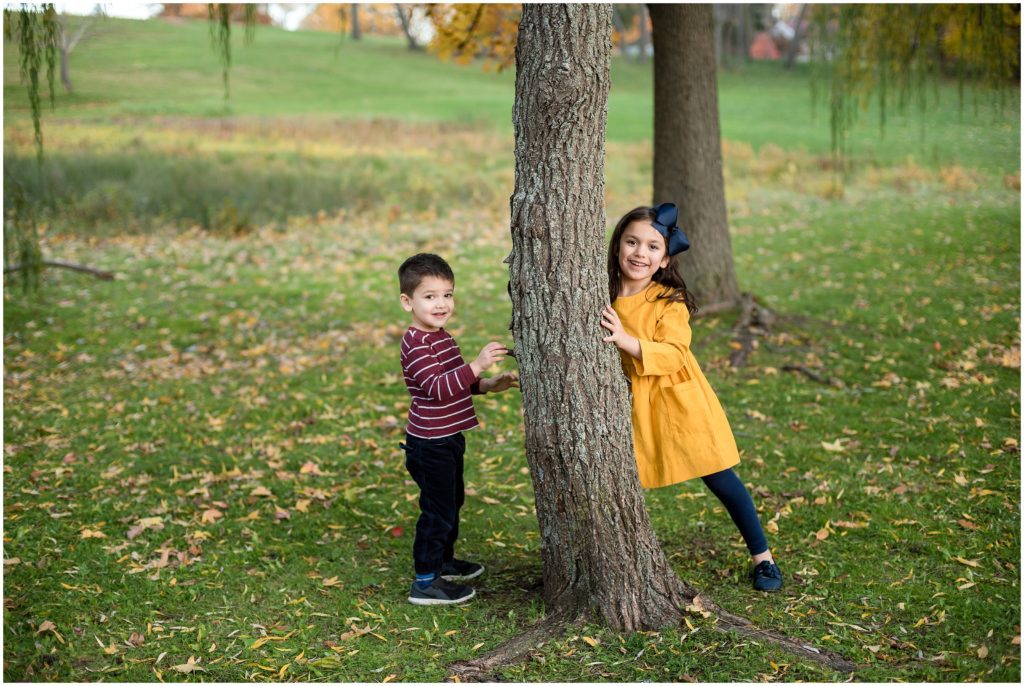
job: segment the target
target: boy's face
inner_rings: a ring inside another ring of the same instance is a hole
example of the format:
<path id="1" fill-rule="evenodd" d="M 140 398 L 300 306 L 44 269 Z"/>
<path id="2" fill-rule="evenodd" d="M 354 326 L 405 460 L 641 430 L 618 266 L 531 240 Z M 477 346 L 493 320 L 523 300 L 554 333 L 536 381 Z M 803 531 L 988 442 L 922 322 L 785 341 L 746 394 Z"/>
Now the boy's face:
<path id="1" fill-rule="evenodd" d="M 402 306 L 405 311 L 412 313 L 413 326 L 423 331 L 432 332 L 440 330 L 451 317 L 455 308 L 453 283 L 445 279 L 433 276 L 426 276 L 415 289 L 411 297 L 405 294 L 400 296 Z"/>

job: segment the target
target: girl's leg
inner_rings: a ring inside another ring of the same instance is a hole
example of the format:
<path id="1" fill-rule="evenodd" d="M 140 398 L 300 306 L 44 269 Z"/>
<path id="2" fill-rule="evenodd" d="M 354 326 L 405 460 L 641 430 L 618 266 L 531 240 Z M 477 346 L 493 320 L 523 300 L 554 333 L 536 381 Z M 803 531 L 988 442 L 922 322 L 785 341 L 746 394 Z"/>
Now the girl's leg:
<path id="1" fill-rule="evenodd" d="M 702 477 L 702 481 L 723 504 L 742 535 L 755 564 L 766 560 L 773 561 L 766 539 L 753 502 L 746 488 L 732 468 Z"/>

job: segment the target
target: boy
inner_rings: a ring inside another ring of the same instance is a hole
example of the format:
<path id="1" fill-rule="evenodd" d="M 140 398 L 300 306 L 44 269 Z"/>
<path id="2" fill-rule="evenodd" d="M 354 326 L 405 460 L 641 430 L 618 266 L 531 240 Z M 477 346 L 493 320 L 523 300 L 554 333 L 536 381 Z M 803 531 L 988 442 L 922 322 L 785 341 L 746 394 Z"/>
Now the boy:
<path id="1" fill-rule="evenodd" d="M 405 381 L 412 398 L 406 430 L 406 467 L 420 489 L 420 510 L 413 550 L 416 578 L 407 597 L 410 603 L 420 605 L 442 605 L 466 602 L 476 594 L 472 588 L 455 582 L 475 578 L 484 571 L 480 564 L 456 559 L 453 554 L 459 528 L 459 511 L 464 502 L 463 461 L 466 443 L 462 432 L 478 426 L 471 395 L 502 391 L 519 385 L 514 373 L 505 373 L 486 379 L 480 379 L 481 372 L 502 361 L 509 350 L 498 342 L 487 343 L 472 363 L 466 364 L 454 339 L 444 328 L 454 312 L 454 275 L 449 265 L 438 255 L 421 253 L 407 259 L 398 270 L 402 308 L 412 314 L 412 323 L 401 341 L 401 360 Z"/>

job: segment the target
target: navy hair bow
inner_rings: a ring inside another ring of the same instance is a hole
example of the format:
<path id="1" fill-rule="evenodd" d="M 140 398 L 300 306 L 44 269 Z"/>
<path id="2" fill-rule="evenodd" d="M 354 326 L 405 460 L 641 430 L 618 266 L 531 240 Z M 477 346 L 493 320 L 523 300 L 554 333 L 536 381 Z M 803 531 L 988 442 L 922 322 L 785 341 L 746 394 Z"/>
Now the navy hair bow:
<path id="1" fill-rule="evenodd" d="M 656 219 L 652 221 L 652 226 L 667 239 L 668 254 L 672 256 L 690 249 L 690 243 L 683 231 L 677 225 L 678 212 L 676 206 L 672 203 L 663 203 L 655 208 Z"/>

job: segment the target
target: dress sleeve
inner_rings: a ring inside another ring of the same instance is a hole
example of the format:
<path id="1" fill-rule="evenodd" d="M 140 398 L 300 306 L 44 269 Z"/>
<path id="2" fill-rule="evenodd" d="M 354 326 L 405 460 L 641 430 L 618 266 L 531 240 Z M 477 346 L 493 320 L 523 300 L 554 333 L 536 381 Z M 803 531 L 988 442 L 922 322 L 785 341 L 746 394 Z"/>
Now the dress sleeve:
<path id="1" fill-rule="evenodd" d="M 643 359 L 632 358 L 635 372 L 640 376 L 661 376 L 675 373 L 685 367 L 688 352 L 692 337 L 692 333 L 689 323 L 689 313 L 684 303 L 676 302 L 666 302 L 664 308 L 657 319 L 652 341 L 639 340 Z"/>

